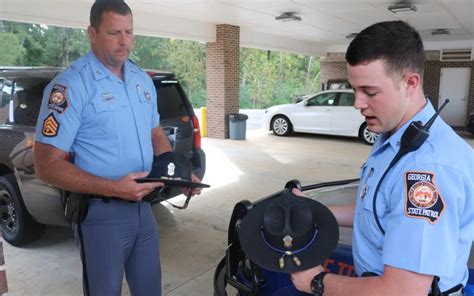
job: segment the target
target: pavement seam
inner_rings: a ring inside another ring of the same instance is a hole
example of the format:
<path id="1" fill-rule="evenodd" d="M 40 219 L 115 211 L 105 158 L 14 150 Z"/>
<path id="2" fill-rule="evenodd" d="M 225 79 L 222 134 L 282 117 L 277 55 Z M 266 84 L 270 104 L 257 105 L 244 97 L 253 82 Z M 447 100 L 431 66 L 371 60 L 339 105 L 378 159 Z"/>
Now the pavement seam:
<path id="1" fill-rule="evenodd" d="M 204 270 L 188 280 L 179 285 L 172 289 L 164 293 L 163 296 L 168 295 L 173 292 L 182 287 L 190 282 L 191 282 L 200 276 L 209 271 L 213 269 L 217 266 L 217 265 L 218 264 L 214 265 L 205 270 Z"/>

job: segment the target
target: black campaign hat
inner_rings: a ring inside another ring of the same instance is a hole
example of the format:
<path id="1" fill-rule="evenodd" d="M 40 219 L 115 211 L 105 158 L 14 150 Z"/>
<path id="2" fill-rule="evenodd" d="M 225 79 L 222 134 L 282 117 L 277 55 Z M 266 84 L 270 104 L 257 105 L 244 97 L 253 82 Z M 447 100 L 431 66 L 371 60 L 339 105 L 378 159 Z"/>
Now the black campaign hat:
<path id="1" fill-rule="evenodd" d="M 181 155 L 177 154 L 173 152 L 166 152 L 154 157 L 151 171 L 148 177 L 151 178 L 158 178 L 171 179 L 178 180 L 191 181 L 191 171 L 192 169 L 190 161 L 185 157 Z"/>
<path id="2" fill-rule="evenodd" d="M 193 182 L 191 177 L 192 173 L 192 164 L 186 157 L 173 152 L 166 152 L 154 157 L 151 171 L 147 177 L 136 179 L 137 183 L 152 182 L 161 182 L 168 186 L 194 188 L 198 187 L 205 188 L 211 187 L 208 184 Z"/>
<path id="3" fill-rule="evenodd" d="M 308 269 L 323 263 L 332 253 L 337 245 L 339 237 L 339 229 L 335 217 L 327 207 L 317 201 L 304 197 L 296 196 L 288 189 L 278 196 L 259 201 L 242 219 L 240 225 L 237 229 L 241 247 L 248 258 L 259 266 L 272 271 L 290 273 Z"/>

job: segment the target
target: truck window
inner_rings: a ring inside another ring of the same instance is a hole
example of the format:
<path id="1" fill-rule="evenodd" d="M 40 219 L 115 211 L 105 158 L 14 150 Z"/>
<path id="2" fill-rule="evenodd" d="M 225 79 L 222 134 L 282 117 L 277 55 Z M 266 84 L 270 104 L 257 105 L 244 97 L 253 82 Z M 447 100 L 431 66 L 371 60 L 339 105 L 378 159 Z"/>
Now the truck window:
<path id="1" fill-rule="evenodd" d="M 184 94 L 180 86 L 176 80 L 171 80 L 161 81 L 155 80 L 154 83 L 156 87 L 157 94 L 158 108 L 158 112 L 163 120 L 164 119 L 188 115 L 186 110 Z"/>
<path id="2" fill-rule="evenodd" d="M 36 126 L 39 111 L 43 94 L 43 91 L 49 82 L 49 79 L 35 78 L 20 78 L 14 80 L 13 96 L 14 102 L 14 107 L 13 120 L 9 119 L 18 124 L 32 126 Z"/>

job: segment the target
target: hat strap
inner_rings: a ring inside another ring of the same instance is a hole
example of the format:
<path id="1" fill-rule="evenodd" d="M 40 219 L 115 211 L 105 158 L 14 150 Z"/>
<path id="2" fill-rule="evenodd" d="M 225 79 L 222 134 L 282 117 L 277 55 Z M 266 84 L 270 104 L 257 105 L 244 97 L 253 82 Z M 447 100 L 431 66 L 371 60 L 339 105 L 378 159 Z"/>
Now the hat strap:
<path id="1" fill-rule="evenodd" d="M 299 258 L 295 256 L 297 254 L 305 250 L 311 245 L 312 245 L 316 238 L 318 231 L 316 227 L 315 228 L 314 233 L 311 239 L 306 245 L 301 248 L 294 251 L 286 250 L 282 250 L 274 247 L 267 241 L 263 232 L 263 228 L 262 226 L 260 230 L 261 236 L 262 238 L 267 247 L 276 252 L 283 254 L 281 258 L 279 260 L 279 266 L 281 269 L 285 268 L 285 264 L 284 259 L 285 256 L 291 256 L 293 257 L 293 261 L 297 266 L 301 266 L 301 262 Z"/>

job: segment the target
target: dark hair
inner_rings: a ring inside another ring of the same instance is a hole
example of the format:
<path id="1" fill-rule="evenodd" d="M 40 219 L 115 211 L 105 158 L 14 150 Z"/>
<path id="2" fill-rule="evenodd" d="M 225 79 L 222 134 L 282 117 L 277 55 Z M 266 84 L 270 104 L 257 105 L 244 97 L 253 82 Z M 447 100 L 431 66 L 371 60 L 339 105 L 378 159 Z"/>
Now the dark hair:
<path id="1" fill-rule="evenodd" d="M 101 23 L 103 12 L 113 12 L 121 15 L 125 15 L 132 14 L 130 7 L 122 0 L 96 0 L 91 8 L 90 15 L 90 25 L 97 30 L 99 29 Z"/>
<path id="2" fill-rule="evenodd" d="M 380 59 L 385 60 L 385 72 L 390 75 L 396 74 L 403 75 L 405 71 L 410 70 L 416 72 L 422 77 L 424 65 L 424 50 L 422 41 L 418 32 L 410 25 L 402 21 L 388 21 L 374 24 L 361 31 L 350 44 L 346 53 L 346 61 L 352 66 Z"/>

